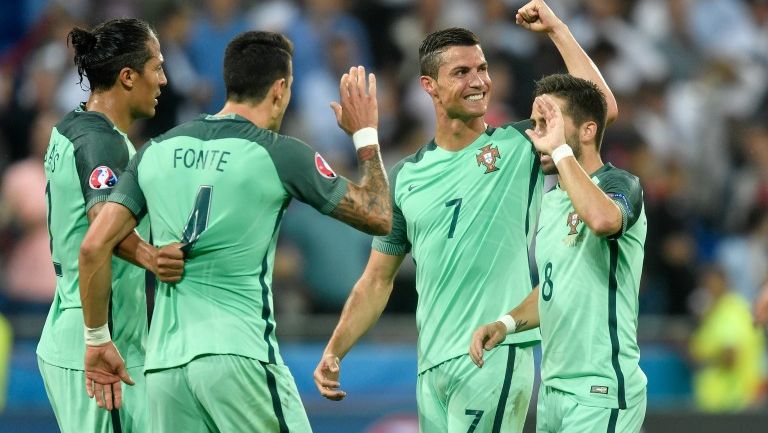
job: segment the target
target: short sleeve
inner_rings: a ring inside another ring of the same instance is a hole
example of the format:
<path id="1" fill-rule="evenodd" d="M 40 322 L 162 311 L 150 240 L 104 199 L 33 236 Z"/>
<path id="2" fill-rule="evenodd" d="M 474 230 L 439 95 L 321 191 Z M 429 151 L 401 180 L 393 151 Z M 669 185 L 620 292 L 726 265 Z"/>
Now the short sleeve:
<path id="1" fill-rule="evenodd" d="M 389 255 L 404 255 L 411 251 L 412 246 L 407 236 L 407 226 L 405 218 L 400 207 L 395 199 L 395 194 L 397 182 L 397 176 L 402 166 L 402 162 L 393 168 L 389 175 L 391 186 L 390 190 L 393 212 L 392 225 L 392 229 L 389 234 L 382 236 L 374 236 L 372 243 L 372 248 L 382 253 Z"/>
<path id="2" fill-rule="evenodd" d="M 106 124 L 80 136 L 74 142 L 74 154 L 76 167 L 87 211 L 97 203 L 106 201 L 112 190 L 116 185 L 129 160 L 129 153 L 125 140 L 122 135 L 110 128 Z"/>
<path id="3" fill-rule="evenodd" d="M 293 197 L 312 206 L 323 214 L 329 214 L 335 209 L 347 191 L 348 181 L 336 173 L 322 156 L 302 141 L 287 136 L 276 136 L 275 142 L 265 146 L 275 166 L 281 182 L 288 193 Z"/>
<path id="4" fill-rule="evenodd" d="M 138 221 L 146 214 L 146 199 L 140 187 L 138 172 L 140 162 L 145 152 L 150 146 L 148 143 L 144 148 L 131 159 L 126 169 L 123 173 L 117 186 L 112 192 L 109 197 L 109 201 L 117 203 L 122 205 L 129 209 Z"/>
<path id="5" fill-rule="evenodd" d="M 628 173 L 621 170 L 614 171 L 610 171 L 601 176 L 599 185 L 606 195 L 614 201 L 620 208 L 622 215 L 622 227 L 620 231 L 608 238 L 615 239 L 620 237 L 633 226 L 640 216 L 643 206 L 643 192 L 638 178 Z"/>

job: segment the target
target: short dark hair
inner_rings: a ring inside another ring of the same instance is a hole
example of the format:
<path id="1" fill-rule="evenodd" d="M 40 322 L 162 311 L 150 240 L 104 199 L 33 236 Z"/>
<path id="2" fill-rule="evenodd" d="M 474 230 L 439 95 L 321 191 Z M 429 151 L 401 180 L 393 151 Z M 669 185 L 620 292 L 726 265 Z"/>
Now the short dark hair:
<path id="1" fill-rule="evenodd" d="M 128 67 L 142 74 L 145 63 L 153 57 L 147 42 L 158 37 L 149 24 L 144 21 L 134 18 L 112 19 L 99 25 L 89 31 L 78 27 L 73 28 L 69 33 L 67 39 L 72 45 L 75 51 L 74 60 L 80 79 L 79 83 L 82 87 L 83 78 L 86 77 L 91 91 L 107 90 L 113 86 L 121 69 Z"/>
<path id="2" fill-rule="evenodd" d="M 596 84 L 587 80 L 575 77 L 569 74 L 554 74 L 543 77 L 535 83 L 534 96 L 547 94 L 559 97 L 565 100 L 566 104 L 562 114 L 569 115 L 577 126 L 591 120 L 597 124 L 596 139 L 596 148 L 600 149 L 605 127 L 607 112 L 607 105 L 605 96 Z"/>
<path id="3" fill-rule="evenodd" d="M 419 54 L 421 75 L 429 76 L 436 79 L 440 65 L 440 55 L 448 48 L 454 46 L 472 46 L 480 44 L 480 40 L 474 33 L 467 29 L 463 28 L 454 27 L 430 33 L 423 41 L 419 49 Z"/>
<path id="4" fill-rule="evenodd" d="M 293 45 L 289 39 L 280 33 L 261 31 L 248 31 L 237 36 L 227 46 L 224 59 L 224 79 L 227 100 L 238 102 L 251 102 L 258 103 L 265 97 L 271 85 L 280 78 L 287 78 L 290 73 L 290 63 L 293 51 Z"/>

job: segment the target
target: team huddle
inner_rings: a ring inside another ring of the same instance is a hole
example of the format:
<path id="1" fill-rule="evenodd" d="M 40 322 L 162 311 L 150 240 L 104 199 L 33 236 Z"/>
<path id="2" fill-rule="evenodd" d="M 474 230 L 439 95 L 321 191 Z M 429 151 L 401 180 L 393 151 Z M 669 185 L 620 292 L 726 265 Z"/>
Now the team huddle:
<path id="1" fill-rule="evenodd" d="M 57 277 L 56 293 L 37 349 L 38 363 L 61 432 L 312 432 L 292 375 L 283 362 L 275 332 L 272 274 L 281 218 L 293 198 L 374 237 L 368 264 L 353 288 L 313 375 L 319 394 L 334 401 L 346 397 L 339 378 L 343 358 L 381 315 L 393 289 L 393 279 L 408 252 L 416 263 L 418 350 L 417 402 L 420 432 L 522 432 L 534 383 L 533 345 L 542 344 L 541 382 L 536 421 L 537 432 L 639 432 L 645 415 L 647 380 L 638 365 L 637 325 L 640 276 L 647 226 L 638 178 L 600 159 L 602 133 L 618 115 L 616 100 L 598 70 L 564 24 L 542 0 L 532 0 L 517 11 L 517 25 L 550 37 L 569 71 L 537 80 L 529 119 L 493 127 L 484 122 L 493 86 L 479 38 L 465 28 L 449 28 L 429 34 L 419 47 L 421 86 L 433 102 L 436 122 L 435 137 L 386 173 L 379 148 L 376 76 L 354 66 L 339 79 L 339 100 L 331 104 L 339 127 L 352 137 L 362 175 L 359 183 L 336 174 L 319 153 L 300 140 L 278 133 L 291 97 L 293 44 L 282 34 L 254 30 L 235 37 L 226 48 L 223 67 L 226 101 L 217 114 L 203 114 L 150 140 L 137 152 L 125 133 L 137 119 L 153 116 L 165 78 L 160 41 L 150 26 L 138 19 L 114 19 L 89 30 L 74 28 L 69 35 L 80 77 L 88 80 L 91 96 L 54 126 L 45 159 L 51 256 Z M 144 276 L 147 270 L 157 277 L 152 326 L 148 328 Z M 534 241 L 539 284 L 534 285 L 528 256 Z M 545 194 L 544 175 L 557 175 L 557 184 Z"/>

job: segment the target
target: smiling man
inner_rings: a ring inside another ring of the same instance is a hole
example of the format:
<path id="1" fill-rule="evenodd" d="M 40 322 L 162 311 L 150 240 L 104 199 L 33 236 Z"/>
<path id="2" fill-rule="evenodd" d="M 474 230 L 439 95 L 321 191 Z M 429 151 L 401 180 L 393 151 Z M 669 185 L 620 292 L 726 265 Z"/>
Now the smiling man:
<path id="1" fill-rule="evenodd" d="M 485 118 L 493 88 L 488 65 L 478 39 L 469 29 L 451 28 L 428 35 L 420 47 L 421 84 L 434 103 L 437 127 L 434 139 L 394 167 L 390 175 L 393 206 L 393 225 L 391 234 L 375 238 L 369 262 L 346 303 L 339 322 L 315 371 L 315 382 L 321 394 L 336 401 L 345 397 L 339 382 L 340 360 L 378 319 L 392 291 L 394 276 L 408 251 L 417 265 L 416 288 L 419 294 L 416 316 L 419 331 L 417 399 L 421 432 L 477 433 L 522 431 L 530 400 L 534 374 L 532 348 L 540 339 L 538 329 L 511 335 L 487 355 L 484 369 L 476 369 L 466 351 L 469 336 L 478 325 L 492 321 L 506 313 L 504 303 L 518 304 L 532 291 L 528 252 L 540 204 L 543 180 L 538 154 L 524 131 L 532 126 L 529 120 L 495 128 L 487 126 Z M 616 117 L 616 102 L 597 69 L 564 25 L 541 0 L 533 1 L 519 9 L 515 21 L 522 27 L 547 34 L 559 50 L 570 72 L 597 84 L 608 97 L 608 120 Z"/>

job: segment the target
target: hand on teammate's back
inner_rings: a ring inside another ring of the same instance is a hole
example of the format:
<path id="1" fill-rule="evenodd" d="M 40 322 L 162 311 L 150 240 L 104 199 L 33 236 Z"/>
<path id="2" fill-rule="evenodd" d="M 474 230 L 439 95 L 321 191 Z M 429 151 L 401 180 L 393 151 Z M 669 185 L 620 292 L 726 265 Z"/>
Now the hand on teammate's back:
<path id="1" fill-rule="evenodd" d="M 130 377 L 126 369 L 125 363 L 114 343 L 110 341 L 100 346 L 86 346 L 85 361 L 85 377 L 87 394 L 91 398 L 95 398 L 98 406 L 107 410 L 118 409 L 122 406 L 122 394 L 121 381 L 129 385 L 134 385 L 134 381 Z"/>
<path id="2" fill-rule="evenodd" d="M 345 73 L 340 80 L 340 102 L 331 102 L 331 106 L 336 116 L 337 122 L 340 128 L 350 135 L 359 130 L 367 127 L 378 128 L 378 109 L 376 95 L 376 79 L 373 73 L 368 74 L 367 87 L 365 69 L 362 65 L 357 67 L 351 67 L 349 73 Z"/>
<path id="3" fill-rule="evenodd" d="M 558 18 L 544 1 L 540 0 L 533 0 L 521 7 L 516 14 L 516 23 L 522 27 L 535 32 L 552 32 L 556 26 L 562 24 L 562 21 Z"/>
<path id="4" fill-rule="evenodd" d="M 184 254 L 181 248 L 184 245 L 180 243 L 173 243 L 164 246 L 158 249 L 155 255 L 153 265 L 153 272 L 162 282 L 169 283 L 174 283 L 180 281 L 183 274 L 184 266 Z"/>

